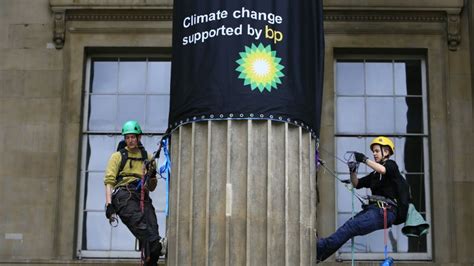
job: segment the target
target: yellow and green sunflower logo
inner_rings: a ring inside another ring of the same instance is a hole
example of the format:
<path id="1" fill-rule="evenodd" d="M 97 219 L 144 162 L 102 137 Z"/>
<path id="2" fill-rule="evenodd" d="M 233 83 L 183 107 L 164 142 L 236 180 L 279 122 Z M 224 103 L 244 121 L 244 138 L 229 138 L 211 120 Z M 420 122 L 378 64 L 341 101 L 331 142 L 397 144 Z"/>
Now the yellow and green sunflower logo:
<path id="1" fill-rule="evenodd" d="M 266 46 L 266 47 L 260 43 L 257 47 L 254 43 L 249 47 L 245 46 L 245 52 L 240 52 L 240 59 L 236 60 L 239 65 L 236 69 L 236 71 L 240 72 L 239 78 L 244 80 L 244 85 L 250 85 L 252 90 L 258 89 L 261 93 L 265 90 L 271 92 L 271 88 L 277 89 L 278 84 L 282 84 L 280 78 L 284 76 L 282 72 L 283 66 L 280 64 L 281 58 L 276 57 L 276 51 L 272 51 L 270 45 Z"/>

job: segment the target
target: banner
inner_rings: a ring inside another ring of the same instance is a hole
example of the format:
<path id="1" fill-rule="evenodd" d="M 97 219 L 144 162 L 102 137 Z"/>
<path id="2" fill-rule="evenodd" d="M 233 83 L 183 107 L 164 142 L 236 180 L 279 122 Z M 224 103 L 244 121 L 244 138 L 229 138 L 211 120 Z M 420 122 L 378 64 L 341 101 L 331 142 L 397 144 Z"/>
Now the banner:
<path id="1" fill-rule="evenodd" d="M 319 136 L 323 75 L 324 40 L 323 33 L 322 1 L 260 0 L 175 0 L 173 20 L 173 46 L 171 83 L 170 130 L 186 123 L 203 120 L 228 119 L 268 119 L 290 123 L 303 127 L 315 136 Z"/>

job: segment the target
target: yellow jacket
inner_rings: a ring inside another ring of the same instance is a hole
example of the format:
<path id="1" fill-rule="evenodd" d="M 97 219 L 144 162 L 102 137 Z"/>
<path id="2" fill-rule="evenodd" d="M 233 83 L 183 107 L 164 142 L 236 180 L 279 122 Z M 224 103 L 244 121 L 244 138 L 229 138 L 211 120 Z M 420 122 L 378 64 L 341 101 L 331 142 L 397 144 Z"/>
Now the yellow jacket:
<path id="1" fill-rule="evenodd" d="M 139 179 L 138 176 L 142 176 L 143 172 L 143 161 L 135 160 L 127 160 L 123 170 L 118 174 L 124 177 L 118 184 L 116 179 L 117 175 L 121 162 L 121 153 L 118 151 L 112 154 L 108 162 L 107 167 L 105 172 L 104 183 L 105 185 L 109 184 L 115 187 L 114 188 L 128 184 L 135 181 Z M 141 151 L 133 152 L 129 151 L 127 147 L 125 148 L 128 152 L 128 158 L 141 158 Z M 148 154 L 148 159 L 150 160 L 152 159 L 152 155 Z"/>

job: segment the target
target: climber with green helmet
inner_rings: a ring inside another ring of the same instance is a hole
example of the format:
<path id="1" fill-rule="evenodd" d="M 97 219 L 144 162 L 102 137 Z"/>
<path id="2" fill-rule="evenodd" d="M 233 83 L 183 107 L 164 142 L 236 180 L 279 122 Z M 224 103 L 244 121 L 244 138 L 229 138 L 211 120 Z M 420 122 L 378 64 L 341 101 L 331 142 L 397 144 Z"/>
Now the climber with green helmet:
<path id="1" fill-rule="evenodd" d="M 157 265 L 158 258 L 162 253 L 162 246 L 160 239 L 155 209 L 149 196 L 149 191 L 153 191 L 157 185 L 156 172 L 156 167 L 154 163 L 153 156 L 147 154 L 140 142 L 142 133 L 140 125 L 135 121 L 127 121 L 122 128 L 122 133 L 126 146 L 111 155 L 105 173 L 104 182 L 106 189 L 106 216 L 109 220 L 114 218 L 115 213 L 119 216 L 121 220 L 138 240 L 143 251 L 142 258 L 145 265 Z"/>
<path id="2" fill-rule="evenodd" d="M 339 249 L 342 245 L 354 236 L 365 235 L 380 229 L 384 229 L 384 222 L 388 228 L 396 221 L 398 209 L 397 201 L 399 195 L 397 182 L 401 176 L 398 166 L 395 161 L 388 158 L 395 153 L 395 145 L 389 138 L 382 136 L 378 136 L 370 143 L 370 148 L 373 154 L 373 161 L 362 153 L 354 152 L 355 160 L 359 163 L 364 163 L 374 171 L 359 179 L 357 176 L 357 167 L 349 164 L 350 180 L 354 188 L 358 189 L 363 188 L 370 188 L 372 192 L 368 199 L 368 204 L 363 204 L 363 210 L 347 221 L 330 236 L 326 238 L 321 238 L 317 240 L 317 260 L 322 262 Z M 386 215 L 384 219 L 384 210 Z"/>

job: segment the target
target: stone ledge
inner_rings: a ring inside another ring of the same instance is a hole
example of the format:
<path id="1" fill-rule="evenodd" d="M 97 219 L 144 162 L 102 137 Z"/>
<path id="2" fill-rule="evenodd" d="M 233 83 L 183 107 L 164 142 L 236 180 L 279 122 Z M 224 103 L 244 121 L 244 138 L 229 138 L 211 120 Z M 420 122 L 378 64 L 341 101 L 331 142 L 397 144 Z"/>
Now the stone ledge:
<path id="1" fill-rule="evenodd" d="M 57 10 L 78 9 L 149 9 L 166 8 L 164 7 L 172 8 L 173 0 L 49 0 L 50 5 L 53 11 Z"/>
<path id="2" fill-rule="evenodd" d="M 329 10 L 324 13 L 324 20 L 330 22 L 334 21 L 357 22 L 421 22 L 425 23 L 434 22 L 442 23 L 446 22 L 446 14 L 443 12 L 390 12 L 386 11 L 382 12 L 352 11 L 343 11 Z"/>
<path id="3" fill-rule="evenodd" d="M 82 9 L 80 10 L 71 10 L 66 13 L 66 21 L 172 21 L 172 9 L 142 10 L 92 10 Z"/>
<path id="4" fill-rule="evenodd" d="M 357 1 L 349 0 L 324 0 L 323 6 L 325 10 L 390 10 L 413 11 L 439 11 L 459 13 L 465 4 L 463 0 L 410 0 L 405 1 L 395 0 L 361 0 Z"/>
<path id="5" fill-rule="evenodd" d="M 358 1 L 348 0 L 325 0 L 323 4 L 325 12 L 324 21 L 349 22 L 416 22 L 427 23 L 440 22 L 446 24 L 446 33 L 448 46 L 451 51 L 456 51 L 461 41 L 460 14 L 464 6 L 464 0 L 412 0 L 408 1 L 390 0 L 362 0 Z M 54 20 L 54 33 L 53 41 L 57 49 L 62 49 L 65 41 L 66 21 L 172 21 L 172 0 L 53 0 L 49 0 Z"/>
<path id="6" fill-rule="evenodd" d="M 80 259 L 63 260 L 54 260 L 56 259 L 46 260 L 41 259 L 39 260 L 0 260 L 0 265 L 3 264 L 25 265 L 34 266 L 38 265 L 39 266 L 47 266 L 52 265 L 50 266 L 65 265 L 79 265 L 96 266 L 94 265 L 100 266 L 107 265 L 130 266 L 135 266 L 140 263 L 138 259 L 88 259 L 78 260 Z M 158 265 L 166 265 L 166 259 L 161 259 L 158 261 Z"/>

